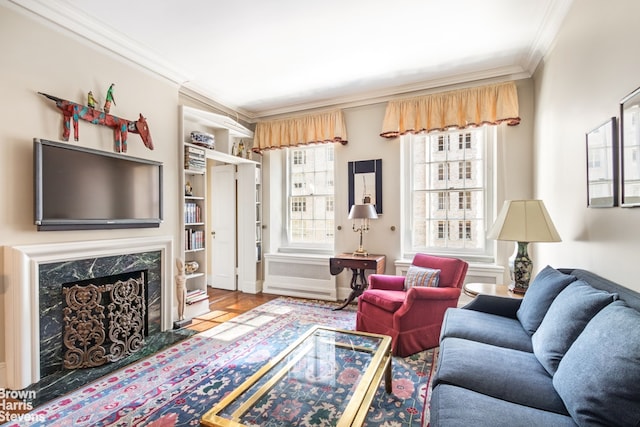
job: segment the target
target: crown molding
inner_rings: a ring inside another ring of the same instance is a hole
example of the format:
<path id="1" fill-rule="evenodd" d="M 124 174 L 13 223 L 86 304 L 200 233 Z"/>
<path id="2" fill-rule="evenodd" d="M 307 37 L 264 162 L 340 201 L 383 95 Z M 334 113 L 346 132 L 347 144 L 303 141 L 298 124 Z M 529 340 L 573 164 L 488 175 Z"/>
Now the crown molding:
<path id="1" fill-rule="evenodd" d="M 165 60 L 161 56 L 138 44 L 125 35 L 109 27 L 102 22 L 83 13 L 74 8 L 69 4 L 59 0 L 8 0 L 20 10 L 25 11 L 70 33 L 107 50 L 116 55 L 180 85 L 191 79 L 188 73 Z"/>
<path id="2" fill-rule="evenodd" d="M 525 79 L 533 75 L 519 65 L 514 65 L 468 73 L 463 73 L 436 79 L 426 80 L 416 83 L 401 85 L 340 97 L 335 97 L 326 100 L 298 103 L 284 107 L 260 110 L 253 113 L 251 117 L 251 122 L 280 118 L 285 116 L 334 108 L 351 108 L 385 102 L 395 99 L 421 95 L 483 84 L 489 84 L 503 81 Z"/>
<path id="3" fill-rule="evenodd" d="M 575 0 L 559 0 L 548 3 L 549 5 L 535 39 L 528 53 L 524 57 L 522 62 L 523 68 L 533 75 L 539 64 L 542 60 L 553 48 L 558 33 L 574 1 Z"/>

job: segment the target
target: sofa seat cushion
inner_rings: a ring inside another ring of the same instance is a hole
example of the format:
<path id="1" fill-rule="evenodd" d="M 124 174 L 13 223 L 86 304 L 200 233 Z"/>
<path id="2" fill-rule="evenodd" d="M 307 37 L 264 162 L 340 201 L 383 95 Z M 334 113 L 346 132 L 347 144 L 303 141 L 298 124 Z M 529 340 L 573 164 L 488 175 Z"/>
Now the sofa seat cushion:
<path id="1" fill-rule="evenodd" d="M 536 331 L 553 301 L 560 292 L 569 284 L 576 280 L 575 276 L 564 274 L 549 266 L 547 266 L 539 272 L 530 285 L 522 300 L 522 302 L 516 314 L 524 329 L 531 335 Z"/>
<path id="2" fill-rule="evenodd" d="M 532 342 L 534 353 L 540 362 L 551 375 L 555 374 L 561 359 L 589 321 L 603 308 L 615 300 L 618 295 L 595 289 L 582 280 L 576 280 L 559 293 L 549 308 L 542 322 L 532 337 Z"/>
<path id="3" fill-rule="evenodd" d="M 394 313 L 396 311 L 401 307 L 405 300 L 408 292 L 402 291 L 398 291 L 374 289 L 367 289 L 359 298 L 370 304 L 380 308 L 388 312 Z"/>
<path id="4" fill-rule="evenodd" d="M 552 378 L 539 362 L 533 353 L 520 351 L 457 338 L 446 338 L 441 342 L 440 351 L 440 362 L 432 384 L 437 385 L 443 383 L 462 387 L 503 400 L 565 415 L 569 414 L 564 406 L 562 400 L 553 387 Z"/>
<path id="5" fill-rule="evenodd" d="M 462 338 L 508 348 L 529 352 L 533 351 L 530 337 L 517 319 L 472 310 L 462 309 L 448 309 L 445 316 L 441 332 L 441 339 L 448 337 L 453 337 Z"/>
<path id="6" fill-rule="evenodd" d="M 610 304 L 593 317 L 563 357 L 553 378 L 553 384 L 573 417 L 579 425 L 640 426 L 640 313 L 629 307 L 621 300 Z"/>
<path id="7" fill-rule="evenodd" d="M 571 417 L 526 406 L 502 400 L 454 385 L 441 384 L 434 388 L 430 402 L 430 427 L 458 427 L 462 426 L 485 427 L 538 427 L 543 426 L 566 427 L 577 427 Z"/>

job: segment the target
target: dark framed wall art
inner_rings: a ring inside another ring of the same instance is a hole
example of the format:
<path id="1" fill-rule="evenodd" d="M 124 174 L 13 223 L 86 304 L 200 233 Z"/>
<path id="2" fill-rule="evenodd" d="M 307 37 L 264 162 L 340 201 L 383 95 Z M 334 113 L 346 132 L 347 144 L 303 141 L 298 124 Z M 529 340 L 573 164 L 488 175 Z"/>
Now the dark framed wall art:
<path id="1" fill-rule="evenodd" d="M 620 106 L 620 135 L 621 189 L 621 206 L 626 207 L 635 207 L 640 206 L 640 99 L 640 87 L 622 100 Z"/>
<path id="2" fill-rule="evenodd" d="M 379 215 L 383 214 L 382 205 L 382 159 L 375 159 L 377 160 L 353 161 L 348 163 L 348 177 L 349 201 L 348 208 L 350 209 L 353 204 L 371 203 L 375 205 L 377 214 Z"/>
<path id="3" fill-rule="evenodd" d="M 612 117 L 607 121 L 586 134 L 587 174 L 587 205 L 594 208 L 613 207 L 618 205 L 618 129 L 616 117 Z"/>

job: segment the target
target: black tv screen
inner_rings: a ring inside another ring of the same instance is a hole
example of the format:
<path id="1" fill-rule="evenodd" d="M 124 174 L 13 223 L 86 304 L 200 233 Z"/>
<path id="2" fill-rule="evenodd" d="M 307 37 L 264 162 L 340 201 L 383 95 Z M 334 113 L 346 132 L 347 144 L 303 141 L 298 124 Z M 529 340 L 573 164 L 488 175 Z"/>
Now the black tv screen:
<path id="1" fill-rule="evenodd" d="M 51 141 L 35 138 L 34 143 L 35 208 L 35 223 L 40 231 L 55 230 L 108 229 L 123 228 L 141 228 L 158 227 L 162 221 L 162 164 L 158 162 Z"/>

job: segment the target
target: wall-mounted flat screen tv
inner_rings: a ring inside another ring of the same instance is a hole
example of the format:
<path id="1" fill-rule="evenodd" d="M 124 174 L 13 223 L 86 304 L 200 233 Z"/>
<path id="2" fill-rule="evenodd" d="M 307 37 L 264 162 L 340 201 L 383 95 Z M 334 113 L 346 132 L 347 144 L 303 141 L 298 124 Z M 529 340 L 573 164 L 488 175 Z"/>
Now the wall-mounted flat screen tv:
<path id="1" fill-rule="evenodd" d="M 143 228 L 158 227 L 163 220 L 162 197 L 163 168 L 161 163 L 144 159 L 51 141 L 35 138 L 34 144 L 35 223 L 40 231 L 132 228 Z"/>

